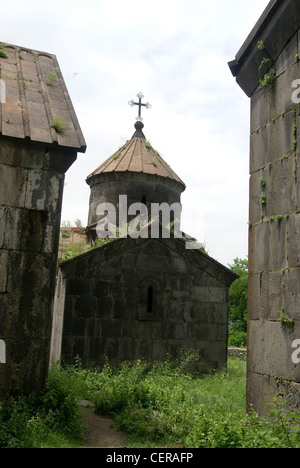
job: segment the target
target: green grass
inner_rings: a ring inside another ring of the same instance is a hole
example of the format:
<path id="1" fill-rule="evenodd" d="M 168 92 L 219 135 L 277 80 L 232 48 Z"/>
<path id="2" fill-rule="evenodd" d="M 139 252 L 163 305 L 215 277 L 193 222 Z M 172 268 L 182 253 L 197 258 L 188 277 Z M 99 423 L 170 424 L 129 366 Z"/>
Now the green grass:
<path id="1" fill-rule="evenodd" d="M 57 80 L 57 76 L 54 72 L 53 74 L 49 74 L 47 80 L 46 79 L 46 84 L 47 86 L 51 86 L 52 87 Z"/>
<path id="2" fill-rule="evenodd" d="M 195 358 L 195 354 L 189 353 L 175 364 L 168 361 L 161 363 L 151 363 L 139 361 L 132 364 L 124 363 L 119 369 L 113 369 L 108 362 L 100 369 L 83 369 L 79 362 L 67 367 L 58 366 L 51 371 L 45 388 L 40 394 L 12 401 L 10 407 L 0 406 L 0 448 L 50 448 L 81 447 L 85 429 L 79 411 L 78 399 L 87 399 L 95 404 L 97 413 L 114 418 L 115 426 L 128 434 L 128 447 L 166 447 L 201 448 L 265 448 L 300 447 L 299 427 L 295 415 L 287 415 L 278 400 L 274 398 L 272 409 L 272 420 L 267 420 L 254 413 L 246 414 L 246 362 L 238 358 L 229 358 L 227 370 L 205 375 L 190 374 Z"/>
<path id="3" fill-rule="evenodd" d="M 58 117 L 55 117 L 51 122 L 51 127 L 55 129 L 57 133 L 62 133 L 66 130 L 67 126 L 67 125 L 63 120 Z"/>

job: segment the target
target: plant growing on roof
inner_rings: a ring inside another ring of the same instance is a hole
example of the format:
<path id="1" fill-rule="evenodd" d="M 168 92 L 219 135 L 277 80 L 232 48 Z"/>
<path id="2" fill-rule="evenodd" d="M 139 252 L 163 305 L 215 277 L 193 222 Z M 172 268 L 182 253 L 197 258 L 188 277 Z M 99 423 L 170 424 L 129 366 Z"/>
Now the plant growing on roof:
<path id="1" fill-rule="evenodd" d="M 57 80 L 57 76 L 54 72 L 53 74 L 49 74 L 46 83 L 47 86 L 53 86 L 54 84 Z"/>
<path id="2" fill-rule="evenodd" d="M 9 57 L 8 56 L 7 54 L 3 49 L 4 45 L 0 45 L 0 57 L 5 58 Z"/>
<path id="3" fill-rule="evenodd" d="M 58 117 L 56 117 L 52 120 L 51 125 L 51 127 L 55 129 L 57 133 L 62 133 L 66 130 L 67 126 L 67 125 L 63 120 Z"/>

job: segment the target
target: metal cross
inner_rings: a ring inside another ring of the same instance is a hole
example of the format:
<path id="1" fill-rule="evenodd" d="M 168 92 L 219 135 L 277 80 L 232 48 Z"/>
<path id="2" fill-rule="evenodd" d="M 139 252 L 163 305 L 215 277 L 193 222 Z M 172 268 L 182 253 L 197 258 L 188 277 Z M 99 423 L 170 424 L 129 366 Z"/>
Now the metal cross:
<path id="1" fill-rule="evenodd" d="M 146 104 L 145 104 L 141 102 L 144 97 L 144 96 L 141 92 L 136 96 L 139 98 L 139 102 L 134 102 L 134 100 L 131 100 L 129 103 L 129 105 L 133 107 L 136 105 L 140 106 L 139 107 L 139 113 L 137 118 L 136 119 L 137 121 L 141 121 L 143 120 L 141 116 L 141 110 L 142 106 L 146 107 L 146 109 L 149 109 L 151 106 L 148 101 Z"/>

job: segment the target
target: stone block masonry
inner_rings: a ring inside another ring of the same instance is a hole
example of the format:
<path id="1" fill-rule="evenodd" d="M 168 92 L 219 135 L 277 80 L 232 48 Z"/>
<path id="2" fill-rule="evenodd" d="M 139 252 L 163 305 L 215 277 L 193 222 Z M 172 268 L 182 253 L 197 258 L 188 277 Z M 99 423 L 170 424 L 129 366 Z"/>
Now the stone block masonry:
<path id="1" fill-rule="evenodd" d="M 5 98 L 0 105 L 0 341 L 5 347 L 5 363 L 0 363 L 0 400 L 16 395 L 24 395 L 40 389 L 44 384 L 48 372 L 52 321 L 52 313 L 57 265 L 57 259 L 64 178 L 64 174 L 77 158 L 77 152 L 85 152 L 86 145 L 55 55 L 24 48 L 10 44 L 1 44 L 4 53 L 0 59 L 0 81 L 4 84 Z M 57 120 L 64 123 L 60 129 L 57 125 Z"/>
<path id="2" fill-rule="evenodd" d="M 52 317 L 51 310 L 53 302 L 55 283 L 64 175 L 67 166 L 76 160 L 76 152 L 62 152 L 56 149 L 46 149 L 44 145 L 27 144 L 2 138 L 0 146 L 0 211 L 1 215 L 0 234 L 0 337 L 6 344 L 6 364 L 0 365 L 0 397 L 29 393 L 42 385 L 48 372 Z"/>
<path id="3" fill-rule="evenodd" d="M 247 386 L 247 405 L 265 416 L 270 410 L 266 403 L 271 403 L 278 392 L 286 402 L 286 406 L 300 410 L 300 368 L 292 359 L 294 341 L 300 338 L 299 288 L 300 258 L 299 230 L 300 226 L 300 189 L 299 130 L 300 126 L 299 105 L 293 99 L 294 81 L 300 79 L 300 35 L 300 6 L 297 0 L 277 0 L 270 3 L 255 27 L 230 66 L 241 87 L 251 99 L 250 174 L 249 241 L 248 343 L 247 348 L 248 369 Z"/>
<path id="4" fill-rule="evenodd" d="M 185 251 L 184 241 L 176 239 L 127 239 L 115 240 L 105 246 L 88 252 L 60 265 L 54 313 L 53 335 L 60 338 L 52 342 L 51 355 L 52 363 L 61 360 L 71 364 L 78 355 L 85 367 L 103 365 L 107 357 L 112 365 L 118 366 L 123 362 L 141 359 L 162 361 L 169 357 L 174 359 L 179 357 L 181 351 L 193 350 L 199 353 L 198 369 L 204 372 L 225 367 L 227 359 L 228 292 L 230 284 L 237 278 L 232 272 L 211 259 L 200 251 Z M 151 302 L 149 305 L 149 288 L 151 292 Z"/>

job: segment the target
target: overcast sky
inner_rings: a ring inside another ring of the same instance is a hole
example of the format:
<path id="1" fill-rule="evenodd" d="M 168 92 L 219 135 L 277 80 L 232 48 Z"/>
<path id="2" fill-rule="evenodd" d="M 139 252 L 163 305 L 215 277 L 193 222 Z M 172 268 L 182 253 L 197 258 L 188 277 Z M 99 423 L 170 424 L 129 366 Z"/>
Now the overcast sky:
<path id="1" fill-rule="evenodd" d="M 143 113 L 146 137 L 188 187 L 182 197 L 183 210 L 182 229 L 205 243 L 210 255 L 225 265 L 232 262 L 235 257 L 246 258 L 248 245 L 248 206 L 250 101 L 236 83 L 228 67 L 228 62 L 232 60 L 270 0 L 252 0 L 248 2 L 239 0 L 84 0 L 11 0 L 3 6 L 5 13 L 1 22 L 1 41 L 56 54 L 88 146 L 86 154 L 79 153 L 77 160 L 67 173 L 63 205 L 62 221 L 74 222 L 79 218 L 85 226 L 88 217 L 89 189 L 85 178 L 133 135 L 137 108 L 131 108 L 127 103 L 141 91 L 153 107 Z"/>

